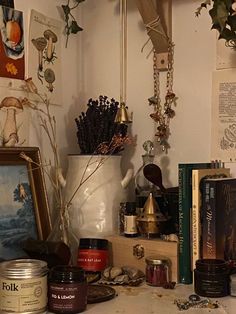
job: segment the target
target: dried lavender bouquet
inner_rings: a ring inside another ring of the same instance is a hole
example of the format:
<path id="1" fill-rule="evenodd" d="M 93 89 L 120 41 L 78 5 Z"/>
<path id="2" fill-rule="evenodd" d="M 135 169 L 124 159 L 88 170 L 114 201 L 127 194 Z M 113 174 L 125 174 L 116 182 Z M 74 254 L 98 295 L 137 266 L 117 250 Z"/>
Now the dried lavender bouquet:
<path id="1" fill-rule="evenodd" d="M 115 122 L 115 119 L 119 104 L 114 98 L 108 99 L 108 96 L 99 96 L 98 100 L 89 99 L 86 112 L 82 112 L 78 119 L 77 117 L 75 120 L 77 128 L 77 133 L 78 143 L 82 154 L 94 154 L 98 153 L 97 148 L 103 143 L 110 143 L 115 135 L 117 135 L 122 138 L 127 136 L 127 131 L 128 127 L 124 124 L 119 124 Z M 116 154 L 120 152 L 124 147 L 120 146 L 111 153 Z"/>

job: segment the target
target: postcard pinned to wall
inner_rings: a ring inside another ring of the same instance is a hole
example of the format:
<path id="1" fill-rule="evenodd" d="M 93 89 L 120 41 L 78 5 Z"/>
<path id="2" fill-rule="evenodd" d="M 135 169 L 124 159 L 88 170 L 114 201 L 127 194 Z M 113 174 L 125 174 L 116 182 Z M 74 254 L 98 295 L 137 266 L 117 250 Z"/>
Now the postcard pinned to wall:
<path id="1" fill-rule="evenodd" d="M 42 95 L 46 94 L 50 100 L 50 103 L 60 105 L 62 96 L 61 91 L 62 91 L 61 78 L 61 44 L 62 22 L 48 17 L 34 10 L 31 10 L 30 25 L 29 37 L 28 76 L 32 78 L 39 91 Z"/>
<path id="2" fill-rule="evenodd" d="M 9 7 L 4 6 L 0 6 L 0 58 L 1 62 L 0 71 L 0 77 L 4 77 L 18 79 L 24 79 L 25 73 L 25 63 L 24 56 L 25 52 L 24 45 L 24 37 L 23 16 L 22 12 Z"/>
<path id="3" fill-rule="evenodd" d="M 236 69 L 228 69 L 226 70 L 220 70 L 213 72 L 212 101 L 212 123 L 211 127 L 212 132 L 211 149 L 211 159 L 220 159 L 223 161 L 236 161 Z"/>
<path id="4" fill-rule="evenodd" d="M 0 87 L 0 146 L 28 146 L 29 142 L 29 128 L 31 116 L 30 109 L 29 109 L 22 105 L 21 100 L 23 99 L 22 92 L 18 92 L 14 90 L 3 88 L 5 87 Z"/>

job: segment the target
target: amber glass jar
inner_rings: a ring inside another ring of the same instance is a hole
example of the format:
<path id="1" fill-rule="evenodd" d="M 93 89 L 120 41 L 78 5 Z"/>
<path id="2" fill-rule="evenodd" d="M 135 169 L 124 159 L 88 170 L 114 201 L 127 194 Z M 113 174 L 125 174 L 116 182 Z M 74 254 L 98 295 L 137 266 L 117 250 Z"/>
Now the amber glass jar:
<path id="1" fill-rule="evenodd" d="M 201 296 L 208 297 L 223 297 L 229 295 L 229 278 L 230 270 L 227 262 L 223 260 L 217 259 L 201 259 L 196 261 L 196 268 L 194 271 L 194 283 L 195 293 Z"/>
<path id="2" fill-rule="evenodd" d="M 49 311 L 59 314 L 73 314 L 81 312 L 86 309 L 87 301 L 87 283 L 84 270 L 78 267 L 74 266 L 56 266 L 51 269 L 49 276 L 48 299 L 48 305 Z"/>

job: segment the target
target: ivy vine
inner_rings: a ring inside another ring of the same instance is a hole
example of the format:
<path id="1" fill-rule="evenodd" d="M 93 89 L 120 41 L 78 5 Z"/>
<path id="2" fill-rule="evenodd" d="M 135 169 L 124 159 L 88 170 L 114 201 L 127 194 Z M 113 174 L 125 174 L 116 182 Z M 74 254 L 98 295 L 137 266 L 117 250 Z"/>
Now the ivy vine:
<path id="1" fill-rule="evenodd" d="M 197 8 L 196 12 L 196 16 L 199 16 L 203 8 L 209 8 L 209 14 L 211 18 L 212 22 L 212 29 L 216 29 L 219 33 L 218 39 L 225 39 L 226 43 L 226 46 L 236 49 L 236 0 L 206 0 L 201 3 L 199 8 Z"/>
<path id="2" fill-rule="evenodd" d="M 84 29 L 77 23 L 76 19 L 72 13 L 72 11 L 76 9 L 81 2 L 86 1 L 84 0 L 76 0 L 70 1 L 72 0 L 67 0 L 67 4 L 65 5 L 61 5 L 62 9 L 63 9 L 65 24 L 66 43 L 66 48 L 68 45 L 69 36 L 72 34 L 76 34 Z"/>

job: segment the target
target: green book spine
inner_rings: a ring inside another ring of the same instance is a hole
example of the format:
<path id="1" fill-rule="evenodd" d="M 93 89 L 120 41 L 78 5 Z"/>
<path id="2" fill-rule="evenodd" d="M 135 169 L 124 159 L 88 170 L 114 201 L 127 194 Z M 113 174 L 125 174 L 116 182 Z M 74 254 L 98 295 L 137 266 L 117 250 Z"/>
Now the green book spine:
<path id="1" fill-rule="evenodd" d="M 192 169 L 200 169 L 211 168 L 211 163 L 190 163 L 188 164 L 179 164 L 178 169 L 179 193 L 179 283 L 188 284 L 192 284 L 191 255 L 191 219 L 192 197 Z"/>

